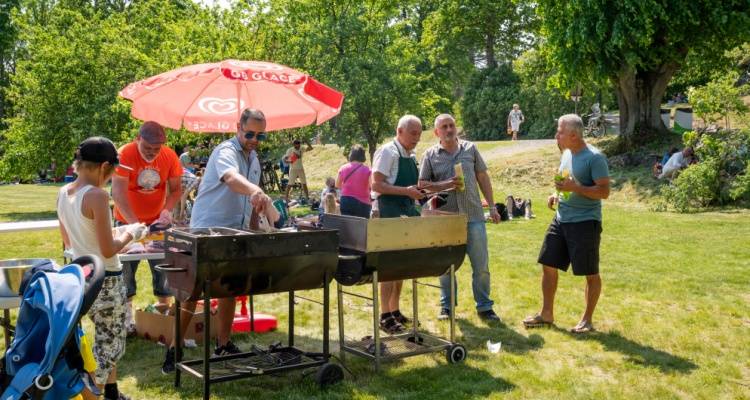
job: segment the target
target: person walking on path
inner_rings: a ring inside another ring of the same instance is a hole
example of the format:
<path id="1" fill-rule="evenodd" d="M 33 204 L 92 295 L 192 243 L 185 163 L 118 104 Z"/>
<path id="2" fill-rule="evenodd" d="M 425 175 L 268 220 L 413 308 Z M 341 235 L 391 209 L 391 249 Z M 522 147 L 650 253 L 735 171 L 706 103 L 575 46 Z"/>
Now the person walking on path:
<path id="1" fill-rule="evenodd" d="M 518 134 L 520 130 L 520 125 L 525 121 L 525 117 L 520 109 L 518 104 L 513 104 L 513 108 L 510 112 L 507 119 L 507 127 L 508 131 L 512 134 L 512 140 L 514 141 L 518 140 Z"/>

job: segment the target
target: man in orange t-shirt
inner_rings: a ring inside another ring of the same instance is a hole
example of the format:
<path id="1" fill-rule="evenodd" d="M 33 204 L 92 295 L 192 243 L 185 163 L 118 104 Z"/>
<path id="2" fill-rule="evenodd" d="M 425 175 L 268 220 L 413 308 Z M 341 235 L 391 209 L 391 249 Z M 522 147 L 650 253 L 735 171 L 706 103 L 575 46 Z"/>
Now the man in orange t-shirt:
<path id="1" fill-rule="evenodd" d="M 165 144 L 166 135 L 162 126 L 155 122 L 149 120 L 141 126 L 137 138 L 119 149 L 120 162 L 112 178 L 112 195 L 115 205 L 115 214 L 116 224 L 121 225 L 140 222 L 150 224 L 157 220 L 171 223 L 171 212 L 181 197 L 181 178 L 183 169 L 175 152 Z M 127 289 L 127 328 L 131 334 L 135 329 L 132 314 L 132 299 L 137 290 L 135 276 L 139 261 L 123 262 L 123 276 Z M 153 293 L 164 307 L 168 307 L 170 294 L 166 287 L 164 274 L 154 269 L 157 261 L 149 260 L 152 274 Z"/>

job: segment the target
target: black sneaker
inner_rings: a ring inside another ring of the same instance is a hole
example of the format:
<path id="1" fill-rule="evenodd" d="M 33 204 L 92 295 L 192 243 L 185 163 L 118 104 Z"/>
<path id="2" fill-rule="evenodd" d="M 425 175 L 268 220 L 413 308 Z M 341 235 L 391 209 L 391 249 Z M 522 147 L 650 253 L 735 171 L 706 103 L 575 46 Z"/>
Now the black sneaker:
<path id="1" fill-rule="evenodd" d="M 478 316 L 483 320 L 485 321 L 500 322 L 501 320 L 499 316 L 491 309 L 490 310 L 482 311 L 478 312 Z"/>
<path id="2" fill-rule="evenodd" d="M 450 317 L 450 310 L 445 308 L 442 308 L 439 314 L 437 319 L 440 320 L 448 320 Z"/>
<path id="3" fill-rule="evenodd" d="M 228 355 L 239 354 L 243 352 L 229 340 L 226 345 L 216 347 L 214 353 L 215 356 L 223 356 Z"/>
<path id="4" fill-rule="evenodd" d="M 165 359 L 161 369 L 161 372 L 166 375 L 171 373 L 175 371 L 175 347 L 171 347 L 167 350 Z"/>

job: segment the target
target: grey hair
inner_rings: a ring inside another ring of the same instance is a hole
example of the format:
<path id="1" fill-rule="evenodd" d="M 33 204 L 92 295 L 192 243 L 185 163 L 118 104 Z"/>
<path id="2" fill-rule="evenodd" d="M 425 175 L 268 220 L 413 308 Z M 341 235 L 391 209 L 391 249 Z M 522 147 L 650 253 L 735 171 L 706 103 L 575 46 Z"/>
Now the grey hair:
<path id="1" fill-rule="evenodd" d="M 240 119 L 240 127 L 245 126 L 248 121 L 252 119 L 253 120 L 261 122 L 265 122 L 266 120 L 264 113 L 258 109 L 246 108 L 242 113 Z"/>
<path id="2" fill-rule="evenodd" d="M 408 114 L 401 117 L 398 122 L 397 129 L 407 129 L 410 125 L 414 124 L 418 124 L 421 128 L 422 125 L 421 120 L 417 117 L 414 115 Z"/>
<path id="3" fill-rule="evenodd" d="M 584 124 L 580 116 L 576 114 L 567 114 L 562 116 L 558 118 L 558 123 L 566 128 L 575 132 L 578 137 L 583 137 Z"/>
<path id="4" fill-rule="evenodd" d="M 438 124 L 441 120 L 449 118 L 455 122 L 455 118 L 451 115 L 446 113 L 444 113 L 437 116 L 434 121 L 434 127 L 437 128 Z"/>

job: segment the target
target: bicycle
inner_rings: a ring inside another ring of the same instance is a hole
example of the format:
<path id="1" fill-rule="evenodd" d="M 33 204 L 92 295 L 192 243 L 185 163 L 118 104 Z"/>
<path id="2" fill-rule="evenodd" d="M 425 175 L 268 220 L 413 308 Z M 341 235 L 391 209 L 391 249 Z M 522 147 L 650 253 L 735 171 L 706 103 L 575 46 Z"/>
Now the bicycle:
<path id="1" fill-rule="evenodd" d="M 606 134 L 607 130 L 607 122 L 606 117 L 602 114 L 595 114 L 591 114 L 585 115 L 588 119 L 587 123 L 584 129 L 584 136 L 597 138 L 602 136 Z"/>
<path id="2" fill-rule="evenodd" d="M 268 160 L 262 162 L 262 171 L 260 179 L 260 185 L 264 192 L 271 192 L 276 191 L 283 192 L 284 188 L 283 190 L 281 183 L 275 170 L 279 167 L 272 162 Z"/>

